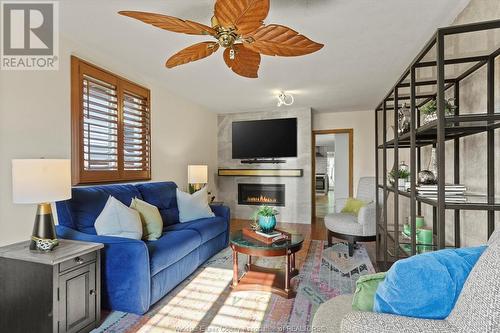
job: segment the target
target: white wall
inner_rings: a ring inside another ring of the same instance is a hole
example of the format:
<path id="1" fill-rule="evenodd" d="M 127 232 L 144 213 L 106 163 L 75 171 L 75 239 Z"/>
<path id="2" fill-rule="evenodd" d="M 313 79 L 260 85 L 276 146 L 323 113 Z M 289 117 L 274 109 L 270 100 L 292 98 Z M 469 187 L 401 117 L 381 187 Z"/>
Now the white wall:
<path id="1" fill-rule="evenodd" d="M 336 198 L 345 198 L 349 197 L 349 134 L 335 134 L 335 154 L 334 177 L 334 192 Z"/>
<path id="2" fill-rule="evenodd" d="M 66 38 L 61 38 L 60 57 L 61 62 L 59 71 L 0 71 L 0 157 L 0 235 L 0 246 L 14 242 L 24 240 L 30 236 L 36 209 L 35 205 L 12 205 L 11 180 L 11 158 L 70 158 L 70 55 L 74 54 L 151 89 L 152 101 L 152 180 L 173 180 L 181 187 L 185 189 L 187 176 L 187 163 L 208 163 L 210 172 L 210 181 L 212 185 L 216 168 L 217 119 L 215 114 L 210 113 L 196 105 L 171 94 L 158 82 L 152 81 L 138 73 L 126 63 L 99 53 L 94 47 L 72 42 Z"/>
<path id="3" fill-rule="evenodd" d="M 350 111 L 346 112 L 333 112 L 325 113 L 313 112 L 313 130 L 344 129 L 353 128 L 353 171 L 354 195 L 357 189 L 357 184 L 360 177 L 369 176 L 375 176 L 374 134 L 375 133 L 374 124 L 374 113 L 369 111 Z"/>

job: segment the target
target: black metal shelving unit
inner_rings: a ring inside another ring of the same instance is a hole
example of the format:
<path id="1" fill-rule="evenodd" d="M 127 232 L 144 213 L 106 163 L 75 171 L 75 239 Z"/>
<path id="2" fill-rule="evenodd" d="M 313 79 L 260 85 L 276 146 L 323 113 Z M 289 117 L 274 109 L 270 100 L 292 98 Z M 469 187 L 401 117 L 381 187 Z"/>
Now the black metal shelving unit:
<path id="1" fill-rule="evenodd" d="M 388 268 L 393 261 L 416 254 L 418 249 L 424 246 L 431 250 L 449 247 L 460 247 L 460 210 L 479 210 L 487 212 L 487 222 L 488 237 L 493 233 L 495 221 L 495 211 L 500 211 L 500 199 L 495 197 L 495 160 L 500 157 L 495 155 L 495 130 L 500 128 L 500 113 L 495 113 L 495 98 L 494 94 L 495 74 L 495 60 L 500 54 L 500 20 L 454 26 L 438 29 L 375 110 L 376 185 L 377 221 L 377 257 L 382 268 Z M 486 133 L 487 161 L 486 166 L 487 187 L 485 195 L 469 195 L 465 203 L 451 203 L 445 201 L 445 179 L 446 165 L 445 142 L 453 141 L 453 179 L 456 184 L 460 183 L 460 138 L 481 133 Z M 399 198 L 408 198 L 410 203 L 409 213 L 412 231 L 416 229 L 416 216 L 422 214 L 422 204 L 432 206 L 434 244 L 417 244 L 415 232 L 408 240 L 401 236 L 401 228 L 399 218 Z M 486 70 L 486 89 L 487 107 L 482 113 L 460 113 L 460 84 L 479 70 Z M 419 195 L 416 190 L 416 176 L 422 168 L 421 149 L 427 145 L 436 148 L 438 178 L 437 189 L 437 201 Z M 409 191 L 401 190 L 388 185 L 387 172 L 394 168 L 398 168 L 400 161 L 400 152 L 403 148 L 408 151 L 410 163 L 409 167 L 411 187 Z M 489 38 L 487 47 L 482 47 L 478 50 L 465 50 L 465 56 L 456 56 L 456 45 L 464 46 L 463 39 L 480 38 L 486 38 L 495 32 L 498 38 Z M 409 102 L 411 119 L 409 132 L 398 135 L 398 111 L 404 102 Z M 437 103 L 437 119 L 422 125 L 419 108 L 434 98 Z M 454 211 L 454 244 L 446 244 L 445 214 L 447 210 Z M 455 98 L 455 111 L 453 116 L 445 115 L 446 95 Z M 388 224 L 387 200 L 392 195 L 394 199 L 393 222 Z M 388 127 L 392 117 L 395 138 L 388 140 Z M 388 151 L 392 151 L 394 163 L 388 170 Z"/>

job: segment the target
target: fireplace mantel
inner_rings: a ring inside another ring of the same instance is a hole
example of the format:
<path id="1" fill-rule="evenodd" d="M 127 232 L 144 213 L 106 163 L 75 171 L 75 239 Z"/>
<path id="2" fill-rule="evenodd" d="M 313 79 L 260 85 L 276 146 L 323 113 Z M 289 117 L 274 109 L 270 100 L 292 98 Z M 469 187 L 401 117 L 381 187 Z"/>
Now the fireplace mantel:
<path id="1" fill-rule="evenodd" d="M 247 177 L 303 177 L 303 169 L 224 169 L 220 168 L 222 169 L 218 169 L 218 176 L 228 177 L 229 176 L 236 177 L 240 176 Z"/>

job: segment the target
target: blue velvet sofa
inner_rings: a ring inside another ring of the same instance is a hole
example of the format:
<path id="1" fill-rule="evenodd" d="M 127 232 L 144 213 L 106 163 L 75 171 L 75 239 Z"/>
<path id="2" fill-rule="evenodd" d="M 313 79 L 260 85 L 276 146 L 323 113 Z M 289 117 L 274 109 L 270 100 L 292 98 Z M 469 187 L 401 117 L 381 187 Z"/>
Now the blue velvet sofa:
<path id="1" fill-rule="evenodd" d="M 59 238 L 102 243 L 104 247 L 102 259 L 102 303 L 105 308 L 144 315 L 150 307 L 191 274 L 205 261 L 228 245 L 230 213 L 226 206 L 211 206 L 216 216 L 179 224 L 176 194 L 176 184 L 172 182 L 152 183 L 83 187 L 72 188 L 72 199 L 56 203 L 58 218 L 57 234 Z M 158 207 L 164 223 L 164 232 L 161 238 L 156 241 L 146 241 L 115 237 L 97 236 L 94 224 L 110 195 L 127 205 L 136 197 Z"/>

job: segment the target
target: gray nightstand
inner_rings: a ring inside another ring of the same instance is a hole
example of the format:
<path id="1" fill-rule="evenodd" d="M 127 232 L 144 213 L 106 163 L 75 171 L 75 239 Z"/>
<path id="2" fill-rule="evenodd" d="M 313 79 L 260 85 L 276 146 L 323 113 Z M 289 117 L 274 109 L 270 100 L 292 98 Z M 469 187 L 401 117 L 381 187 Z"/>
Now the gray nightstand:
<path id="1" fill-rule="evenodd" d="M 88 332 L 97 326 L 100 320 L 100 251 L 102 244 L 64 240 L 59 240 L 60 244 L 51 252 L 42 253 L 29 250 L 29 242 L 22 242 L 0 248 L 0 332 Z"/>

